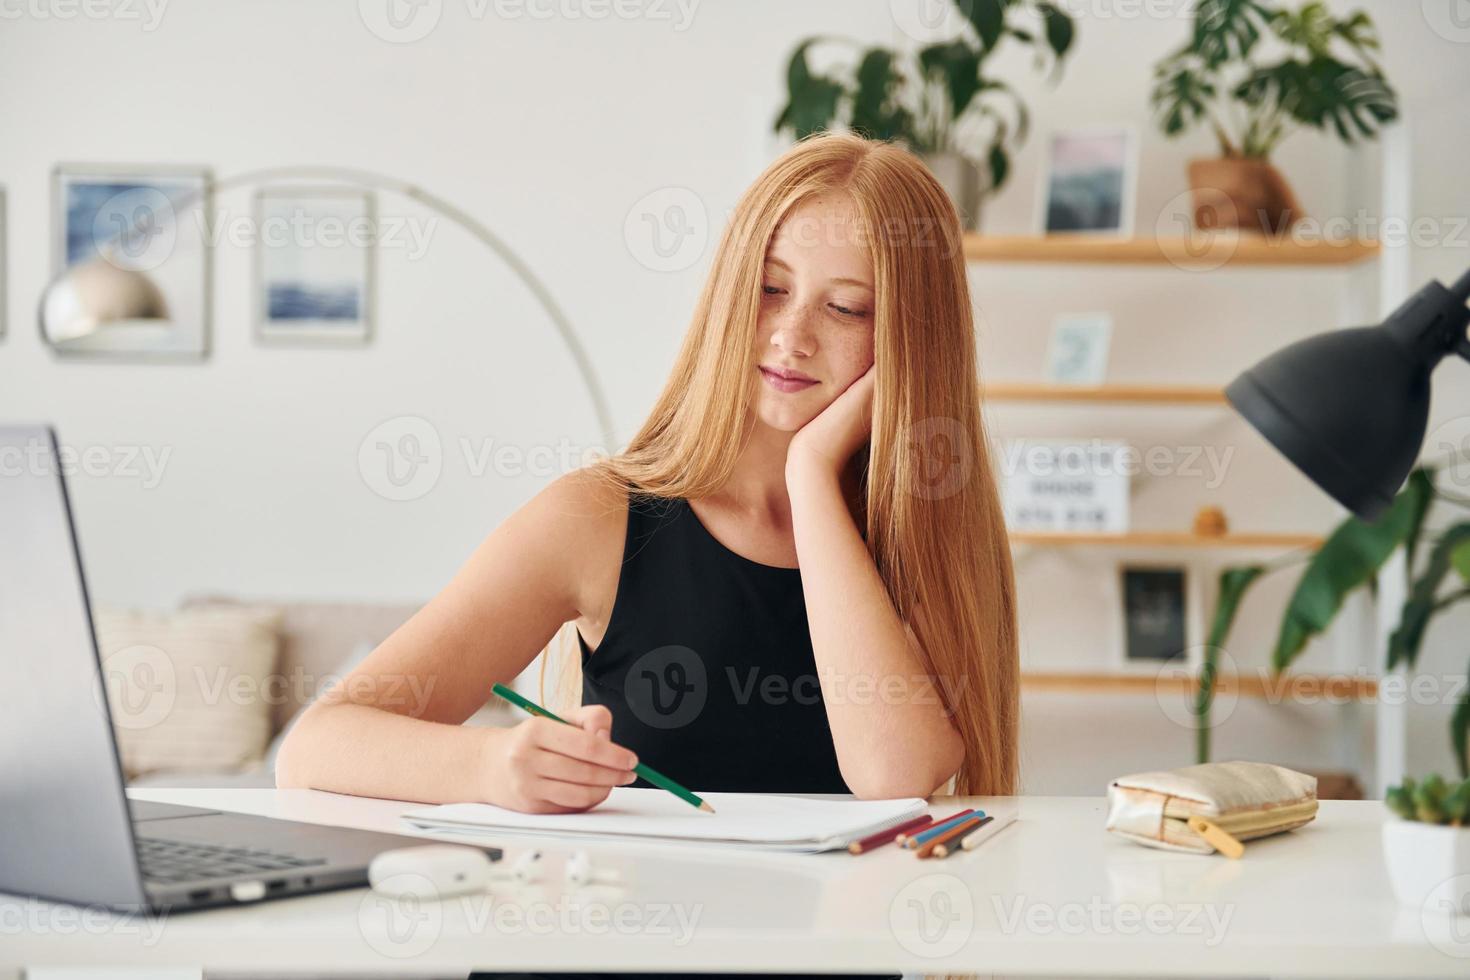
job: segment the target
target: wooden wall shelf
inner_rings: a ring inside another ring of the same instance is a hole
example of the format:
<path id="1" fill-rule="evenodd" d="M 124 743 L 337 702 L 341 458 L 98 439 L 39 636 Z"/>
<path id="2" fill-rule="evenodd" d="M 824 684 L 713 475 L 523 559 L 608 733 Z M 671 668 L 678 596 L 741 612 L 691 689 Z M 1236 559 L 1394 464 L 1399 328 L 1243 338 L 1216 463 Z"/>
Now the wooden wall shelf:
<path id="1" fill-rule="evenodd" d="M 1190 548 L 1197 549 L 1226 548 L 1291 550 L 1301 548 L 1318 548 L 1323 542 L 1323 537 L 1304 534 L 1251 533 L 1233 533 L 1217 536 L 1195 534 L 1191 532 L 1135 531 L 1122 534 L 1012 531 L 1009 536 L 1013 545 L 1051 546 L 1089 546 L 1151 548 Z"/>
<path id="2" fill-rule="evenodd" d="M 1272 266 L 1348 266 L 1374 258 L 1382 252 L 1379 242 L 1368 240 L 1328 241 L 1269 237 L 1252 233 L 1222 233 L 1192 238 L 1117 238 L 1093 235 L 1061 234 L 1042 236 L 1001 236 L 970 234 L 964 236 L 965 257 L 971 262 L 997 262 L 1170 265 L 1186 269 L 1215 268 L 1225 265 Z"/>
<path id="3" fill-rule="evenodd" d="M 1223 389 L 1200 386 L 1114 384 L 1099 386 L 1079 386 L 1042 383 L 997 383 L 985 385 L 983 391 L 984 397 L 991 401 L 1032 402 L 1060 402 L 1227 405 Z"/>
<path id="4" fill-rule="evenodd" d="M 1350 675 L 1285 674 L 1278 676 L 1222 673 L 1217 676 L 1216 694 L 1228 694 L 1285 704 L 1296 699 L 1338 705 L 1346 700 L 1371 701 L 1377 697 L 1378 685 L 1375 678 Z M 1194 692 L 1198 687 L 1198 678 L 1192 674 L 1136 674 L 1117 672 L 1022 672 L 1022 686 L 1025 690 L 1082 693 L 1141 694 Z"/>

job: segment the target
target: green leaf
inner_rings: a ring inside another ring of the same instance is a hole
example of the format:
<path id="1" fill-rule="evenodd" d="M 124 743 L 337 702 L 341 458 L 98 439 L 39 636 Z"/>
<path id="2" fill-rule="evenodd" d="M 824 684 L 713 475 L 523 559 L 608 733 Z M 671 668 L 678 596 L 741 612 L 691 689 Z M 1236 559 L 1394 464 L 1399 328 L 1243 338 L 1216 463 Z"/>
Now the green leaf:
<path id="1" fill-rule="evenodd" d="M 1270 23 L 1278 37 L 1287 44 L 1304 47 L 1315 57 L 1328 57 L 1330 43 L 1334 35 L 1337 22 L 1320 0 L 1313 0 L 1295 12 L 1284 10 L 1277 13 Z"/>
<path id="2" fill-rule="evenodd" d="M 1195 8 L 1195 18 L 1191 50 L 1199 55 L 1208 69 L 1213 70 L 1233 59 L 1246 59 L 1262 36 L 1262 32 L 1275 14 L 1257 0 L 1200 0 Z"/>
<path id="3" fill-rule="evenodd" d="M 1463 580 L 1470 584 L 1470 542 L 1464 542 L 1453 550 L 1450 556 L 1450 563 Z"/>
<path id="4" fill-rule="evenodd" d="M 919 62 L 925 76 L 942 80 L 950 99 L 952 117 L 956 118 L 966 110 L 981 87 L 981 81 L 979 76 L 980 54 L 968 43 L 961 39 L 945 44 L 935 44 L 919 52 Z"/>
<path id="5" fill-rule="evenodd" d="M 1220 575 L 1219 590 L 1215 612 L 1206 642 L 1209 647 L 1223 647 L 1232 628 L 1237 611 L 1246 591 L 1267 569 L 1262 564 L 1224 569 Z"/>
<path id="6" fill-rule="evenodd" d="M 1220 576 L 1215 610 L 1208 636 L 1194 710 L 1196 717 L 1197 762 L 1204 763 L 1210 760 L 1210 733 L 1209 714 L 1212 703 L 1218 669 L 1218 651 L 1224 647 L 1245 592 L 1267 570 L 1262 564 L 1224 569 Z"/>
<path id="7" fill-rule="evenodd" d="M 1425 505 L 1422 498 L 1427 491 L 1426 482 L 1411 480 L 1395 499 L 1387 513 L 1375 523 L 1370 524 L 1352 516 L 1337 527 L 1309 562 L 1288 604 L 1272 659 L 1274 670 L 1285 670 L 1312 637 L 1324 631 L 1331 623 L 1348 594 L 1370 581 L 1396 548 L 1404 543 L 1415 527 L 1415 519 Z"/>
<path id="8" fill-rule="evenodd" d="M 845 87 L 836 80 L 813 74 L 810 70 L 806 56 L 808 48 L 823 38 L 809 38 L 802 42 L 793 53 L 787 72 L 788 101 L 779 114 L 774 124 L 774 131 L 792 130 L 796 139 L 827 129 L 837 117 L 840 100 L 845 93 Z"/>
<path id="9" fill-rule="evenodd" d="M 1217 88 L 1195 65 L 1182 61 L 1163 66 L 1158 73 L 1151 97 L 1161 129 L 1169 136 L 1175 136 L 1207 117 L 1210 103 L 1217 95 Z"/>
<path id="10" fill-rule="evenodd" d="M 1446 798 L 1444 808 L 1450 824 L 1461 827 L 1470 821 L 1470 780 L 1465 780 L 1452 787 Z"/>
<path id="11" fill-rule="evenodd" d="M 990 182 L 987 190 L 993 191 L 997 190 L 1005 183 L 1010 171 L 1010 164 L 1009 157 L 1001 142 L 996 142 L 990 149 L 988 156 L 988 165 L 990 172 Z"/>
<path id="12" fill-rule="evenodd" d="M 1461 778 L 1465 779 L 1470 778 L 1470 760 L 1467 760 L 1467 742 L 1470 742 L 1470 688 L 1463 692 L 1451 719 L 1451 743 Z"/>
<path id="13" fill-rule="evenodd" d="M 1421 466 L 1410 473 L 1406 486 L 1414 488 L 1414 492 L 1410 499 L 1412 508 L 1409 515 L 1410 531 L 1405 541 L 1406 563 L 1408 570 L 1412 572 L 1419 542 L 1420 535 L 1425 517 L 1436 493 L 1433 478 L 1434 471 L 1428 467 Z"/>
<path id="14" fill-rule="evenodd" d="M 1072 18 L 1050 2 L 1040 2 L 1035 5 L 1042 15 L 1048 44 L 1057 60 L 1062 59 L 1070 49 L 1075 38 L 1075 26 Z"/>
<path id="15" fill-rule="evenodd" d="M 975 28 L 981 42 L 982 47 L 987 53 L 995 47 L 1001 36 L 1004 27 L 1005 7 L 1009 5 L 999 0 L 964 0 L 959 5 L 969 21 Z"/>
<path id="16" fill-rule="evenodd" d="M 853 96 L 850 125 L 853 130 L 874 139 L 889 140 L 905 136 L 909 132 L 910 113 L 899 101 L 899 94 L 904 80 L 894 67 L 892 52 L 881 48 L 873 48 L 866 52 L 859 65 L 856 74 L 857 88 Z"/>
<path id="17" fill-rule="evenodd" d="M 1399 625 L 1390 636 L 1387 664 L 1390 670 L 1402 663 L 1412 668 L 1416 661 L 1428 624 L 1439 608 L 1438 592 L 1450 569 L 1454 553 L 1470 544 L 1470 523 L 1461 523 L 1446 530 L 1432 548 L 1426 569 L 1413 583 L 1401 613 Z"/>
<path id="18" fill-rule="evenodd" d="M 1439 774 L 1435 773 L 1428 776 L 1413 790 L 1412 797 L 1417 819 L 1423 822 L 1437 824 L 1445 822 L 1444 804 L 1449 792 L 1447 785 Z"/>
<path id="19" fill-rule="evenodd" d="M 1290 60 L 1256 68 L 1233 91 L 1235 97 L 1253 108 L 1279 107 L 1299 123 L 1323 131 L 1329 126 L 1346 142 L 1351 143 L 1357 138 L 1372 139 L 1383 125 L 1398 118 L 1397 95 L 1382 76 L 1330 58 L 1317 57 L 1305 62 Z"/>
<path id="20" fill-rule="evenodd" d="M 1416 820 L 1416 815 L 1412 800 L 1412 789 L 1405 787 L 1396 786 L 1388 788 L 1385 795 L 1385 803 L 1389 809 L 1402 818 L 1408 820 Z"/>

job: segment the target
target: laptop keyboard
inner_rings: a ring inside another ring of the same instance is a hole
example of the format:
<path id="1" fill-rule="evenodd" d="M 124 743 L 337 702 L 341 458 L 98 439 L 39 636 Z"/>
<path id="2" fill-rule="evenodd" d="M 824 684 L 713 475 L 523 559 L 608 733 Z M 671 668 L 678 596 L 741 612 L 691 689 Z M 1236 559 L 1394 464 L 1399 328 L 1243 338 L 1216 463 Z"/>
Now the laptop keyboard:
<path id="1" fill-rule="evenodd" d="M 249 876 L 264 871 L 292 870 L 326 863 L 324 858 L 310 859 L 287 853 L 251 848 L 232 848 L 189 841 L 139 837 L 137 841 L 139 863 L 144 877 L 151 881 L 174 882 L 204 878 Z"/>

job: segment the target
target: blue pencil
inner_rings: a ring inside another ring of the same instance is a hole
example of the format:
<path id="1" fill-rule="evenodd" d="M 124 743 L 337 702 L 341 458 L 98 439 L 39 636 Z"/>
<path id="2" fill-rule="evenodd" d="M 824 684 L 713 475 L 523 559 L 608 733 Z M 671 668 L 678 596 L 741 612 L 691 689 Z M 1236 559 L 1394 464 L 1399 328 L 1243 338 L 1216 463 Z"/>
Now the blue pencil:
<path id="1" fill-rule="evenodd" d="M 914 849 L 931 839 L 938 836 L 951 829 L 959 823 L 973 816 L 984 816 L 984 812 L 968 808 L 926 828 L 923 832 L 907 837 L 904 843 L 905 848 Z"/>

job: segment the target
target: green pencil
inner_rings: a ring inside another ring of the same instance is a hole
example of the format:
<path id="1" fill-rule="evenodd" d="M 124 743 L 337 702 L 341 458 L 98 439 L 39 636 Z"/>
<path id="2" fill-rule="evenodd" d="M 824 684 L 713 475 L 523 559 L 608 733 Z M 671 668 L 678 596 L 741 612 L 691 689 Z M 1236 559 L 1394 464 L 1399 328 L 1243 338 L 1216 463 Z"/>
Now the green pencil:
<path id="1" fill-rule="evenodd" d="M 678 783 L 640 762 L 633 769 L 636 774 L 647 781 L 671 793 L 699 809 L 711 813 L 716 812 L 710 805 L 695 794 Z M 502 684 L 497 683 L 493 685 L 493 693 L 533 715 L 538 715 L 563 724 L 571 724 L 550 711 L 530 701 Z"/>

